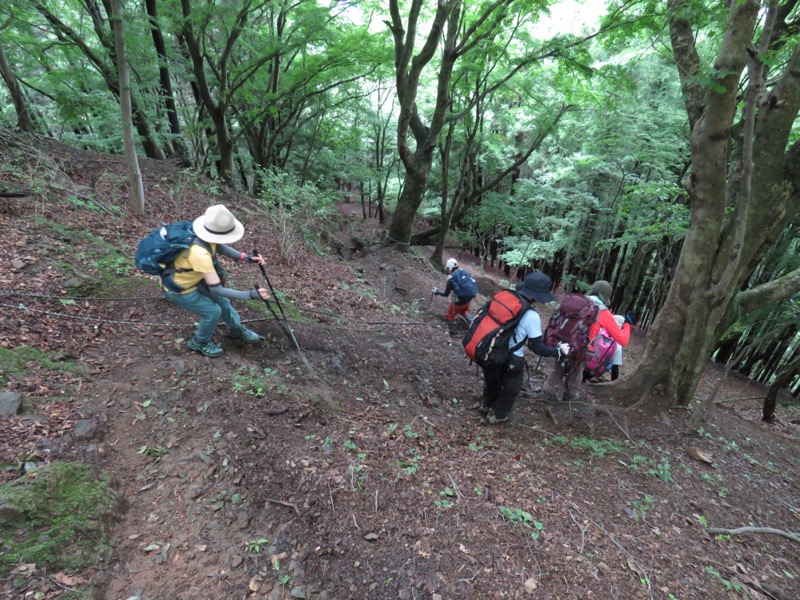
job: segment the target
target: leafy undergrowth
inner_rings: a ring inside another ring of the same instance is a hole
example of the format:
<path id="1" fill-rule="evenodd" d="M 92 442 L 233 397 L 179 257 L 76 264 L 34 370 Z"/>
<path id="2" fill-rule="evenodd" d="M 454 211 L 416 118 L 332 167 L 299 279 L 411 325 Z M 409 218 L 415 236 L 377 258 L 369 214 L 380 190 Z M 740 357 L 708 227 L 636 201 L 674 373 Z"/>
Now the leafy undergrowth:
<path id="1" fill-rule="evenodd" d="M 459 342 L 444 333 L 444 299 L 430 300 L 430 288 L 444 281 L 419 255 L 379 248 L 372 236 L 378 224 L 347 218 L 329 220 L 331 240 L 362 240 L 342 256 L 318 254 L 319 247 L 297 246 L 289 263 L 272 260 L 268 272 L 313 375 L 288 336 L 262 304 L 240 303 L 243 318 L 268 340 L 252 347 L 218 336 L 226 354 L 212 361 L 185 348 L 193 328 L 191 316 L 158 297 L 157 284 L 120 263 L 116 256 L 132 256 L 134 244 L 167 213 L 181 219 L 202 213 L 207 201 L 235 206 L 248 232 L 241 248 L 257 247 L 265 256 L 278 257 L 276 240 L 250 200 L 217 193 L 213 198 L 176 190 L 163 182 L 187 180 L 167 164 L 142 163 L 150 210 L 144 219 L 125 214 L 126 199 L 115 189 L 92 189 L 108 211 L 66 202 L 55 189 L 18 203 L 14 214 L 0 215 L 0 222 L 10 238 L 0 251 L 11 268 L 0 273 L 5 308 L 0 319 L 0 351 L 25 345 L 41 352 L 20 368 L 3 368 L 8 390 L 22 393 L 32 413 L 2 420 L 4 453 L 17 474 L 31 464 L 70 459 L 98 465 L 114 475 L 129 508 L 115 530 L 112 562 L 68 572 L 68 576 L 94 583 L 105 598 L 517 598 L 796 598 L 800 593 L 798 543 L 775 533 L 716 533 L 716 529 L 765 526 L 785 533 L 798 530 L 798 408 L 783 405 L 776 425 L 758 421 L 763 388 L 730 376 L 700 436 L 682 436 L 688 411 L 640 411 L 616 420 L 534 400 L 548 363 L 530 359 L 530 376 L 509 424 L 488 428 L 470 408 L 480 392 L 481 378 L 464 358 Z M 11 597 L 53 598 L 73 586 L 53 578 L 52 565 L 38 561 L 2 584 Z M 90 180 L 93 169 L 125 171 L 114 157 L 74 152 L 71 185 Z M 261 276 L 254 267 L 233 265 L 230 270 L 234 287 L 248 288 Z M 71 433 L 80 417 L 97 423 L 98 435 L 78 442 Z M 622 371 L 634 368 L 646 333 L 636 331 Z M 697 396 L 708 394 L 720 373 L 711 365 Z M 79 362 L 82 372 L 60 370 L 62 360 Z M 97 238 L 120 250 L 112 254 Z"/>

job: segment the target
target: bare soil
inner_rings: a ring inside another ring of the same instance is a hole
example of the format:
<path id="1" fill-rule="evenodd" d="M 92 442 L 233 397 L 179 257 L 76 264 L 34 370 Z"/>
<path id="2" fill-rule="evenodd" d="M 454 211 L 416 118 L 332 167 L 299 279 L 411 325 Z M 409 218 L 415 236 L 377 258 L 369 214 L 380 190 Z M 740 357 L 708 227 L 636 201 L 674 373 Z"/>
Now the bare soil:
<path id="1" fill-rule="evenodd" d="M 112 471 L 129 507 L 116 527 L 114 559 L 58 580 L 40 564 L 20 588 L 4 581 L 6 597 L 58 598 L 74 584 L 95 583 L 98 597 L 114 600 L 265 598 L 353 599 L 616 598 L 800 598 L 800 543 L 779 533 L 800 531 L 798 408 L 783 404 L 773 425 L 759 421 L 765 388 L 732 374 L 723 382 L 701 436 L 683 434 L 691 410 L 640 410 L 622 419 L 588 414 L 583 408 L 544 404 L 535 397 L 549 363 L 528 354 L 529 377 L 509 423 L 489 428 L 471 407 L 479 396 L 482 376 L 465 358 L 459 339 L 447 335 L 443 315 L 447 300 L 429 295 L 445 279 L 424 260 L 424 251 L 403 253 L 377 245 L 378 223 L 347 214 L 331 222 L 324 244 L 339 251 L 321 255 L 301 245 L 288 265 L 274 260 L 268 268 L 271 284 L 282 293 L 292 332 L 316 374 L 312 376 L 284 329 L 256 303 L 239 303 L 243 318 L 268 341 L 253 347 L 219 336 L 225 355 L 214 360 L 190 351 L 185 344 L 193 332 L 192 316 L 159 297 L 157 282 L 128 266 L 100 289 L 90 285 L 102 273 L 85 255 L 87 241 L 73 232 L 90 232 L 131 256 L 139 238 L 162 220 L 195 217 L 210 201 L 227 203 L 245 222 L 247 234 L 240 247 L 277 257 L 277 239 L 258 218 L 249 199 L 228 194 L 209 199 L 176 186 L 190 175 L 168 164 L 142 161 L 149 208 L 144 218 L 128 216 L 124 165 L 120 158 L 67 149 L 51 143 L 37 146 L 51 176 L 42 192 L 8 203 L 0 216 L 4 239 L 2 247 L 0 347 L 34 346 L 63 359 L 75 356 L 86 372 L 68 373 L 31 364 L 26 375 L 11 378 L 7 389 L 24 393 L 28 412 L 0 420 L 5 461 L 81 459 Z M 249 288 L 261 275 L 253 265 L 230 267 L 234 287 Z M 636 330 L 621 374 L 633 370 L 647 334 Z M 97 423 L 100 431 L 90 440 L 76 440 L 72 425 L 82 417 Z M 707 397 L 723 370 L 710 362 L 696 398 Z M 477 305 L 503 283 L 497 274 L 484 271 Z M 778 531 L 717 534 L 712 529 L 771 528 Z M 100 210 L 66 198 L 99 197 Z M 90 287 L 86 298 L 74 298 L 75 279 Z M 5 174 L 5 186 L 25 186 L 25 180 Z M 479 268 L 463 254 L 462 265 L 478 274 Z M 58 233 L 48 222 L 69 228 Z"/>

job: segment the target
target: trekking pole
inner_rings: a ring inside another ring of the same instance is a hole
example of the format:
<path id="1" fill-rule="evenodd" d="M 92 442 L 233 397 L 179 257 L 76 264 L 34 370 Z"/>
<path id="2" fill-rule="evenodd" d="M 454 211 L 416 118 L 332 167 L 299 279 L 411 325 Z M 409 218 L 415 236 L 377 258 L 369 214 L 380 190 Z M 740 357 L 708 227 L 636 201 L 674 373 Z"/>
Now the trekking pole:
<path id="1" fill-rule="evenodd" d="M 281 314 L 282 319 L 278 317 L 271 305 L 268 301 L 262 299 L 269 310 L 278 322 L 284 332 L 296 348 L 298 354 L 312 377 L 316 377 L 315 371 L 300 347 L 286 317 L 280 302 L 268 277 L 265 267 L 259 263 L 259 267 L 268 286 L 271 294 Z M 258 257 L 259 253 L 254 249 L 252 253 L 252 257 Z"/>

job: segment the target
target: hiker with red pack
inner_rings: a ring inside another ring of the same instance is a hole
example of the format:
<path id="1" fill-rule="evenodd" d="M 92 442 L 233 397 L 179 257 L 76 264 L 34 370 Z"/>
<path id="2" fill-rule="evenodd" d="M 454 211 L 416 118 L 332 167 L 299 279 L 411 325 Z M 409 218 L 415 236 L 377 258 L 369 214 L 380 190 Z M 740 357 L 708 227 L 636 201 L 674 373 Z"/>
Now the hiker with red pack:
<path id="1" fill-rule="evenodd" d="M 555 299 L 550 290 L 552 283 L 549 277 L 543 273 L 536 272 L 528 275 L 523 282 L 516 285 L 516 292 L 509 290 L 501 290 L 479 311 L 463 341 L 466 354 L 482 368 L 484 379 L 483 398 L 478 410 L 486 416 L 486 422 L 492 425 L 507 421 L 522 385 L 525 365 L 524 350 L 526 343 L 533 352 L 541 356 L 558 358 L 571 352 L 569 343 L 558 343 L 554 346 L 546 346 L 543 340 L 541 317 L 531 306 L 532 302 L 548 303 Z"/>
<path id="2" fill-rule="evenodd" d="M 563 382 L 564 388 L 561 398 L 568 401 L 579 400 L 582 375 L 588 358 L 587 352 L 590 344 L 603 328 L 622 347 L 627 346 L 630 338 L 630 324 L 626 321 L 621 328 L 612 313 L 608 308 L 613 291 L 610 283 L 599 279 L 592 286 L 586 296 L 579 294 L 567 294 L 545 330 L 545 342 L 551 344 L 560 341 L 570 341 L 573 351 L 563 360 L 556 360 L 542 389 L 541 396 L 552 401 L 558 399 Z"/>

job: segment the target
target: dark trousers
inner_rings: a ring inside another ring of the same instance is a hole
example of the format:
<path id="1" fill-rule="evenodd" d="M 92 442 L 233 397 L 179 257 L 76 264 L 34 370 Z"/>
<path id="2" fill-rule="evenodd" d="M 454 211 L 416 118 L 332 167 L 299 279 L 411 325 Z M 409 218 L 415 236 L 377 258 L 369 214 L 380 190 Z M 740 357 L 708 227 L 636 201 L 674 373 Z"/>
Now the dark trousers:
<path id="1" fill-rule="evenodd" d="M 523 357 L 512 355 L 509 361 L 502 367 L 491 369 L 483 368 L 484 381 L 483 396 L 484 405 L 493 410 L 495 415 L 500 418 L 507 416 L 511 411 L 522 386 L 525 362 Z"/>

